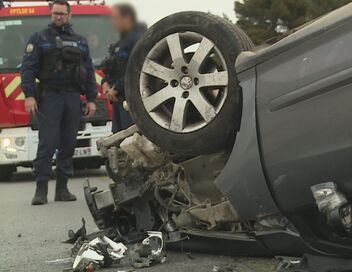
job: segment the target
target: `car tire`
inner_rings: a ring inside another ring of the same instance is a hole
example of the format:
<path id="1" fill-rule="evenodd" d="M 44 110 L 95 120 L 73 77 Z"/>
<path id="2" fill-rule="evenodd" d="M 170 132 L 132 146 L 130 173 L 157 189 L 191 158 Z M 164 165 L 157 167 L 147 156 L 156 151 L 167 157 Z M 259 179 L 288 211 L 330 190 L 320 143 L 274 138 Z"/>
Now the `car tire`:
<path id="1" fill-rule="evenodd" d="M 79 163 L 81 162 L 75 162 L 74 160 L 73 165 L 74 170 L 79 170 L 77 171 L 84 170 L 86 169 L 86 168 L 85 164 Z"/>
<path id="2" fill-rule="evenodd" d="M 4 165 L 0 166 L 0 182 L 4 182 L 9 181 L 12 179 L 13 174 L 15 170 L 16 169 L 12 166 L 11 166 Z"/>
<path id="3" fill-rule="evenodd" d="M 238 55 L 243 51 L 249 51 L 253 48 L 253 44 L 249 37 L 239 28 L 226 20 L 210 14 L 199 12 L 181 12 L 165 18 L 157 23 L 149 29 L 137 44 L 133 51 L 127 68 L 126 87 L 126 98 L 130 112 L 140 131 L 150 140 L 165 150 L 178 154 L 189 155 L 197 155 L 215 152 L 225 148 L 233 143 L 240 124 L 242 109 L 242 96 L 235 70 L 235 62 Z"/>

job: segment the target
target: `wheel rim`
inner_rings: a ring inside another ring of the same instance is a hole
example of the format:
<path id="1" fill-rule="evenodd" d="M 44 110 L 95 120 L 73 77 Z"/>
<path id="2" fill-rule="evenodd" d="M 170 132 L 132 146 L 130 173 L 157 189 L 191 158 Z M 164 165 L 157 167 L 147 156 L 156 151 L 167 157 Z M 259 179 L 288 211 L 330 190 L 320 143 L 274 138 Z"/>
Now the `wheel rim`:
<path id="1" fill-rule="evenodd" d="M 143 104 L 150 117 L 159 125 L 168 130 L 179 133 L 191 133 L 204 127 L 214 120 L 221 110 L 228 94 L 228 88 L 229 80 L 228 69 L 224 58 L 217 46 L 209 39 L 200 34 L 193 32 L 183 32 L 169 35 L 156 44 L 151 50 L 146 58 L 142 68 L 140 83 L 140 90 Z"/>

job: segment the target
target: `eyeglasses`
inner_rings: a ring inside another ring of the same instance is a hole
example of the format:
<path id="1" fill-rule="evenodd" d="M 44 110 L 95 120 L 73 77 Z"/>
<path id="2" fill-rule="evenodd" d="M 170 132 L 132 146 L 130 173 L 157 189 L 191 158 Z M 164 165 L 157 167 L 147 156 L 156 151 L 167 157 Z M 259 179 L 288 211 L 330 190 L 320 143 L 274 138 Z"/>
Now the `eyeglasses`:
<path id="1" fill-rule="evenodd" d="M 53 12 L 52 14 L 57 17 L 64 17 L 68 15 L 68 13 L 58 12 Z"/>

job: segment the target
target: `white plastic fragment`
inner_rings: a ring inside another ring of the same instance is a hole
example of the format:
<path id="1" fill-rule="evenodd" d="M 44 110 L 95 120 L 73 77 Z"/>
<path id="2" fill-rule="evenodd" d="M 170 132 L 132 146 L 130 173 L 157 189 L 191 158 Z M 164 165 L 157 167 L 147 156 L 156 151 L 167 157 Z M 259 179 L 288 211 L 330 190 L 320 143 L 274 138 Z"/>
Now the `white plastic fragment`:
<path id="1" fill-rule="evenodd" d="M 112 257 L 115 259 L 120 259 L 124 258 L 124 254 L 127 250 L 127 247 L 122 243 L 117 243 L 105 236 L 104 235 L 103 239 L 111 248 L 113 250 L 108 250 L 109 253 L 111 257 Z"/>
<path id="2" fill-rule="evenodd" d="M 94 246 L 98 244 L 104 242 L 98 237 L 89 242 L 90 247 L 91 246 Z"/>
<path id="3" fill-rule="evenodd" d="M 54 265 L 58 265 L 72 263 L 74 259 L 72 258 L 66 258 L 62 259 L 58 259 L 49 261 L 45 261 L 46 264 Z"/>
<path id="4" fill-rule="evenodd" d="M 96 262 L 103 261 L 104 258 L 105 257 L 99 254 L 94 250 L 93 249 L 89 249 L 85 251 L 81 256 L 83 258 L 85 258 Z"/>
<path id="5" fill-rule="evenodd" d="M 122 243 L 117 243 L 112 240 L 109 238 L 105 236 L 103 238 L 105 242 L 109 244 L 112 249 L 117 252 L 120 252 L 125 253 L 127 251 L 127 247 Z"/>
<path id="6" fill-rule="evenodd" d="M 100 254 L 97 246 L 100 244 L 106 246 L 107 251 L 110 256 L 110 258 L 116 261 L 124 258 L 124 255 L 128 248 L 122 243 L 117 243 L 105 236 L 101 238 L 98 237 L 89 242 L 82 245 L 74 261 L 72 269 L 79 270 L 87 266 L 91 263 L 100 264 L 104 262 L 104 256 Z"/>
<path id="7" fill-rule="evenodd" d="M 93 249 L 91 249 L 89 244 L 83 244 L 76 257 L 73 264 L 73 269 L 75 270 L 80 267 L 83 266 L 90 265 L 88 264 L 92 262 L 97 263 L 101 262 L 104 260 L 104 256 L 103 256 L 99 254 Z"/>
<path id="8" fill-rule="evenodd" d="M 157 256 L 161 254 L 164 248 L 164 245 L 163 236 L 161 232 L 151 231 L 147 231 L 148 237 L 141 242 L 143 243 L 141 244 L 150 246 L 152 250 L 151 251 L 153 256 Z"/>

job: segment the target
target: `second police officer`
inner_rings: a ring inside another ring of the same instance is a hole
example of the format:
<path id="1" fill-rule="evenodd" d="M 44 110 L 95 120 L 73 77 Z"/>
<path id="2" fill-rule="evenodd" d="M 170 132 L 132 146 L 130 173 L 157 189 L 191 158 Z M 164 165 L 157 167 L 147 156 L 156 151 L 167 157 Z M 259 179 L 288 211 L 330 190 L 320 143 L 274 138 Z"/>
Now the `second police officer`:
<path id="1" fill-rule="evenodd" d="M 131 53 L 135 45 L 146 30 L 146 26 L 137 22 L 137 15 L 135 10 L 130 4 L 118 4 L 112 7 L 112 14 L 111 18 L 114 29 L 119 33 L 120 39 L 117 43 L 110 45 L 109 52 L 109 57 L 103 61 L 102 65 L 105 76 L 102 82 L 102 87 L 106 96 L 113 104 L 113 121 L 112 132 L 116 133 L 127 128 L 133 124 L 133 122 L 128 112 L 124 109 L 123 105 L 125 89 L 125 75 L 128 62 Z"/>
<path id="2" fill-rule="evenodd" d="M 32 201 L 32 205 L 39 205 L 47 203 L 48 183 L 51 176 L 52 159 L 56 151 L 56 168 L 57 178 L 55 196 L 55 201 L 73 201 L 77 198 L 70 193 L 67 187 L 68 178 L 73 174 L 72 158 L 75 150 L 77 133 L 79 128 L 82 113 L 80 95 L 85 93 L 87 100 L 85 114 L 89 117 L 93 115 L 96 109 L 95 102 L 97 92 L 94 69 L 86 39 L 74 32 L 70 24 L 71 14 L 69 2 L 63 0 L 54 0 L 51 7 L 51 18 L 52 22 L 46 29 L 31 36 L 25 50 L 21 72 L 21 85 L 25 95 L 25 107 L 28 112 L 37 116 L 39 124 L 39 141 L 36 159 L 33 161 L 34 173 L 37 184 L 35 195 Z M 39 92 L 36 84 L 36 79 L 39 79 Z"/>

